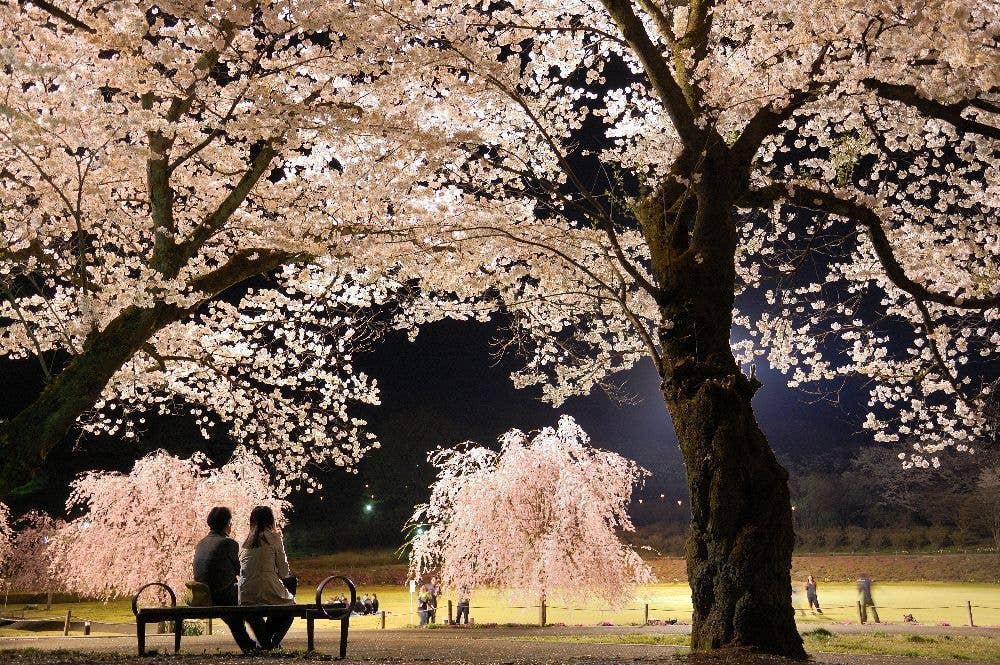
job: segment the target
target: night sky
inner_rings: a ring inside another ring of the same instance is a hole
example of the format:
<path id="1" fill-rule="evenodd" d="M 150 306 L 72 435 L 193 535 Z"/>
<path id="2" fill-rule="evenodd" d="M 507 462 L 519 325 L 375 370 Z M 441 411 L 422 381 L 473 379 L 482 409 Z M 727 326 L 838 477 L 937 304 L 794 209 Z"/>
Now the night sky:
<path id="1" fill-rule="evenodd" d="M 602 393 L 571 399 L 558 410 L 539 400 L 537 391 L 514 389 L 508 375 L 520 360 L 512 356 L 495 358 L 492 343 L 501 333 L 493 325 L 445 321 L 425 326 L 412 344 L 402 333 L 392 333 L 370 352 L 357 356 L 355 365 L 379 380 L 382 406 L 357 409 L 383 442 L 383 448 L 368 455 L 355 476 L 336 468 L 317 473 L 325 488 L 322 494 L 290 496 L 296 510 L 291 523 L 301 528 L 336 520 L 351 527 L 342 540 L 325 538 L 300 545 L 315 549 L 398 543 L 399 530 L 415 503 L 425 499 L 433 471 L 425 461 L 427 451 L 438 445 L 447 446 L 468 440 L 492 446 L 499 435 L 513 426 L 526 430 L 555 424 L 560 414 L 571 414 L 591 436 L 594 444 L 632 458 L 653 473 L 638 496 L 686 497 L 683 467 L 668 415 L 658 389 L 659 380 L 650 362 L 646 360 L 627 375 L 624 389 L 639 398 L 636 403 L 620 405 Z M 785 386 L 782 377 L 765 369 L 757 371 L 764 385 L 754 399 L 758 417 L 778 456 L 801 469 L 824 469 L 832 456 L 843 460 L 867 440 L 859 431 L 861 407 L 848 401 L 837 408 Z M 182 457 L 202 449 L 216 464 L 224 463 L 234 444 L 224 437 L 205 442 L 185 417 L 152 420 L 140 443 L 79 437 L 75 432 L 54 452 L 30 492 L 9 500 L 16 513 L 35 507 L 60 515 L 73 477 L 82 471 L 97 468 L 127 471 L 137 457 L 160 447 Z M 3 387 L 1 417 L 8 417 L 36 395 L 42 384 L 36 361 L 0 362 Z M 362 507 L 374 496 L 378 518 L 368 515 Z M 377 519 L 379 530 L 364 521 Z"/>
<path id="2" fill-rule="evenodd" d="M 629 373 L 625 389 L 639 398 L 638 404 L 619 405 L 601 392 L 572 399 L 557 410 L 539 399 L 536 391 L 514 389 L 508 375 L 517 365 L 517 358 L 505 357 L 499 362 L 492 356 L 490 341 L 499 335 L 491 326 L 445 321 L 422 329 L 414 344 L 397 335 L 358 363 L 380 380 L 383 404 L 372 415 L 372 421 L 412 411 L 430 409 L 457 427 L 463 438 L 489 444 L 508 428 L 532 429 L 554 424 L 561 413 L 572 415 L 600 447 L 610 449 L 636 460 L 654 474 L 646 484 L 651 491 L 684 483 L 681 458 L 659 388 L 659 378 L 650 361 L 644 361 Z M 837 449 L 848 453 L 865 439 L 859 428 L 860 418 L 851 418 L 856 405 L 842 404 L 838 410 L 826 402 L 816 403 L 811 395 L 786 387 L 782 375 L 758 368 L 758 376 L 764 385 L 753 400 L 759 420 L 773 447 L 781 457 L 808 463 L 808 459 Z"/>

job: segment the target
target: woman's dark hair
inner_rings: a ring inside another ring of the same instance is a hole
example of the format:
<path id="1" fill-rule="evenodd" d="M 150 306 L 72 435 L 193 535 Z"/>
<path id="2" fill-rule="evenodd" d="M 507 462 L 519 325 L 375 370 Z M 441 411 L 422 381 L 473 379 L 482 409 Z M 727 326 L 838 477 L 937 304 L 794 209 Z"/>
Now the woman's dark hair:
<path id="1" fill-rule="evenodd" d="M 230 524 L 232 520 L 232 514 L 229 508 L 221 506 L 217 506 L 212 508 L 207 517 L 207 523 L 212 531 L 223 532 Z"/>
<path id="2" fill-rule="evenodd" d="M 270 507 L 266 506 L 257 506 L 252 510 L 249 518 L 250 530 L 243 544 L 244 548 L 256 548 L 260 546 L 263 533 L 267 531 L 273 531 L 275 528 L 275 520 L 274 515 Z"/>

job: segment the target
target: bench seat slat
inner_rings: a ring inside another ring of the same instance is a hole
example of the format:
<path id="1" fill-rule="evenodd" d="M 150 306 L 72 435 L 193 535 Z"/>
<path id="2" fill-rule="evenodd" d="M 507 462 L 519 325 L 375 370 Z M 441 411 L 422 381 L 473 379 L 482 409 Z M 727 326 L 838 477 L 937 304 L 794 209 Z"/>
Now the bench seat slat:
<path id="1" fill-rule="evenodd" d="M 250 605 L 228 606 L 185 606 L 140 608 L 136 618 L 147 622 L 162 621 L 177 618 L 189 619 L 216 618 L 226 615 L 249 617 L 262 616 L 278 616 L 304 618 L 312 614 L 315 618 L 337 620 L 349 613 L 347 608 L 341 607 L 325 606 L 326 614 L 316 604 L 298 604 L 294 605 Z"/>

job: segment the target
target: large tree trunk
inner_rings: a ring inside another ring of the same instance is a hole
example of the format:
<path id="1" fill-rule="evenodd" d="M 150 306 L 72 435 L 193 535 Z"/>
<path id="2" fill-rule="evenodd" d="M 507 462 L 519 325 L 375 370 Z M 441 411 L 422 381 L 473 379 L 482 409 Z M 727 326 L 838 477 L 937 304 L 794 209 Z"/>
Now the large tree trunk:
<path id="1" fill-rule="evenodd" d="M 183 316 L 183 312 L 175 306 L 159 303 L 151 308 L 131 307 L 125 310 L 102 331 L 96 333 L 82 352 L 74 356 L 68 364 L 44 389 L 37 399 L 0 427 L 0 498 L 30 477 L 41 466 L 50 450 L 69 432 L 79 416 L 92 407 L 111 378 L 122 366 L 157 330 Z"/>
<path id="2" fill-rule="evenodd" d="M 108 382 L 119 369 L 162 328 L 182 319 L 198 307 L 182 308 L 161 300 L 149 308 L 130 307 L 124 310 L 102 330 L 91 336 L 86 345 L 44 389 L 38 397 L 12 419 L 0 425 L 0 499 L 30 478 L 42 464 L 51 449 L 70 432 L 77 419 L 97 402 Z M 305 255 L 267 249 L 249 249 L 232 255 L 226 263 L 191 281 L 192 288 L 204 294 L 204 302 L 210 300 L 230 287 L 256 275 L 268 272 L 287 262 L 303 259 Z"/>
<path id="3" fill-rule="evenodd" d="M 791 600 L 790 566 L 794 539 L 786 472 L 777 461 L 755 419 L 750 402 L 753 387 L 743 375 L 735 373 L 728 376 L 706 378 L 691 395 L 668 395 L 668 403 L 686 466 L 692 516 L 687 546 L 687 566 L 694 608 L 691 646 L 698 651 L 726 646 L 745 646 L 769 653 L 795 657 L 805 656 L 795 624 Z"/>
<path id="4" fill-rule="evenodd" d="M 751 400 L 760 383 L 742 374 L 733 357 L 730 340 L 735 289 L 736 232 L 731 213 L 732 185 L 723 154 L 716 163 L 709 154 L 694 198 L 678 212 L 676 226 L 668 231 L 672 246 L 653 256 L 663 291 L 660 332 L 662 389 L 685 462 L 692 514 L 687 550 L 687 566 L 693 601 L 692 647 L 698 651 L 730 646 L 796 658 L 805 658 L 791 603 L 790 565 L 794 539 L 786 472 L 777 461 L 755 419 Z"/>

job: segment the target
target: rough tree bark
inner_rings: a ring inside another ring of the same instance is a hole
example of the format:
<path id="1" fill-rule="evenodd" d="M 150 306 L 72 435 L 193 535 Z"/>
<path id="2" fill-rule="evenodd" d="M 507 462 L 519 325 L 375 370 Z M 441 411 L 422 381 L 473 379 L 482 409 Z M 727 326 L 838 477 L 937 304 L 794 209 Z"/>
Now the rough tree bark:
<path id="1" fill-rule="evenodd" d="M 92 407 L 113 375 L 160 330 L 196 311 L 197 307 L 185 309 L 161 301 L 148 308 L 129 307 L 103 329 L 91 336 L 86 345 L 45 387 L 37 398 L 10 420 L 0 424 L 0 497 L 4 497 L 34 474 L 42 464 L 50 451 L 71 431 L 78 418 Z M 255 250 L 234 255 L 228 263 L 192 282 L 192 286 L 205 294 L 204 303 L 216 297 L 228 288 L 258 274 L 265 273 L 286 262 L 296 260 L 300 256 L 274 250 Z"/>
<path id="2" fill-rule="evenodd" d="M 158 330 L 168 323 L 177 320 L 182 313 L 177 308 L 161 303 L 151 308 L 129 307 L 91 339 L 87 347 L 70 361 L 53 379 L 33 402 L 0 427 L 0 449 L 3 463 L 0 469 L 0 496 L 4 495 L 33 474 L 41 465 L 50 451 L 73 426 L 79 416 L 94 405 L 107 383 L 118 369 Z"/>
<path id="3" fill-rule="evenodd" d="M 662 390 L 685 462 L 692 514 L 687 546 L 687 566 L 693 601 L 692 647 L 697 651 L 736 646 L 794 658 L 806 658 L 791 606 L 791 559 L 794 537 L 786 472 L 778 463 L 754 416 L 751 399 L 760 385 L 755 378 L 743 375 L 733 356 L 730 340 L 736 280 L 735 259 L 737 236 L 731 208 L 744 179 L 733 170 L 731 155 L 722 147 L 708 153 L 697 176 L 695 191 L 680 195 L 673 210 L 656 209 L 656 219 L 643 219 L 643 229 L 661 228 L 653 255 L 654 271 L 662 289 L 660 338 Z"/>

